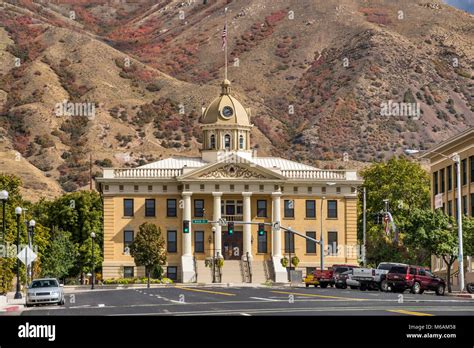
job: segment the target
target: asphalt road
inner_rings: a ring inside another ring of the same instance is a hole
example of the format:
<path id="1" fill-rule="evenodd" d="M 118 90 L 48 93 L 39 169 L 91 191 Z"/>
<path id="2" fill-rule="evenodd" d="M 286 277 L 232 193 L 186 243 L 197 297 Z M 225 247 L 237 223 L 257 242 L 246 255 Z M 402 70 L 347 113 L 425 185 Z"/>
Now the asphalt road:
<path id="1" fill-rule="evenodd" d="M 272 287 L 264 288 L 232 287 L 185 287 L 175 286 L 170 288 L 94 290 L 66 293 L 66 304 L 62 306 L 51 305 L 27 308 L 20 315 L 133 315 L 176 315 L 180 316 L 211 315 L 241 315 L 245 316 L 294 315 L 326 316 L 337 315 L 429 316 L 445 315 L 474 316 L 474 300 L 443 296 L 437 296 L 433 293 L 425 293 L 421 295 L 414 295 L 407 292 L 401 298 L 399 294 L 374 291 L 344 290 L 330 288 L 324 289 L 311 287 L 307 288 Z"/>

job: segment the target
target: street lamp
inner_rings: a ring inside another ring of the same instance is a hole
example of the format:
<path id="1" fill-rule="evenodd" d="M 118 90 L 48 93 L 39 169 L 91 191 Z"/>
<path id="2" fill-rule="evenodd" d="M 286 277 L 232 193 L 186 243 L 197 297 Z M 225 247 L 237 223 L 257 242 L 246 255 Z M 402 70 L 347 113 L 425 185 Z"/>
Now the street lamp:
<path id="1" fill-rule="evenodd" d="M 0 190 L 0 199 L 2 202 L 2 238 L 0 239 L 3 243 L 5 237 L 6 231 L 6 226 L 5 213 L 6 205 L 8 198 L 8 193 L 6 190 L 2 190 L 1 192 Z"/>
<path id="2" fill-rule="evenodd" d="M 17 255 L 20 251 L 20 218 L 22 213 L 22 209 L 21 207 L 17 207 L 16 206 L 15 211 L 17 218 Z M 19 271 L 20 265 L 20 261 L 18 257 L 17 258 L 16 271 L 17 279 L 16 288 L 16 292 L 14 296 L 14 299 L 21 299 L 22 297 L 20 290 L 20 275 Z"/>
<path id="3" fill-rule="evenodd" d="M 96 236 L 97 235 L 93 232 L 90 234 L 92 243 L 91 245 L 92 251 L 92 272 L 91 270 L 92 276 L 92 281 L 91 290 L 95 289 L 94 288 L 95 278 L 95 268 L 94 251 L 94 240 Z"/>
<path id="4" fill-rule="evenodd" d="M 216 282 L 215 277 L 215 240 L 216 227 L 214 225 L 212 228 L 212 241 L 213 245 L 212 256 L 212 282 L 214 283 Z"/>
<path id="5" fill-rule="evenodd" d="M 459 153 L 454 153 L 450 156 L 448 156 L 438 152 L 431 151 L 432 153 L 440 156 L 444 158 L 452 160 L 455 164 L 456 171 L 457 191 L 457 209 L 458 231 L 458 259 L 459 271 L 460 291 L 463 292 L 464 290 L 464 273 L 463 250 L 463 238 L 462 223 L 461 190 L 461 178 L 460 167 L 461 163 Z M 421 150 L 411 149 L 406 149 L 405 152 L 408 155 L 418 154 Z"/>
<path id="6" fill-rule="evenodd" d="M 34 244 L 34 233 L 36 223 L 35 220 L 31 219 L 29 222 L 29 228 L 30 228 L 28 232 L 28 245 L 31 249 Z M 29 276 L 32 281 L 33 279 L 33 263 L 32 261 L 31 266 L 27 266 L 29 267 Z"/>

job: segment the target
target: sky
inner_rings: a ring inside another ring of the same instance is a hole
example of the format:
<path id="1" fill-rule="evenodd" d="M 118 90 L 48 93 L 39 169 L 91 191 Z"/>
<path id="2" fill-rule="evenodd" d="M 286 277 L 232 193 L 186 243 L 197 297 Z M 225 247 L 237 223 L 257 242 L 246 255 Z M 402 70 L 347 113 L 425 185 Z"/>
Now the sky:
<path id="1" fill-rule="evenodd" d="M 450 5 L 474 14 L 474 0 L 444 0 L 444 2 Z"/>

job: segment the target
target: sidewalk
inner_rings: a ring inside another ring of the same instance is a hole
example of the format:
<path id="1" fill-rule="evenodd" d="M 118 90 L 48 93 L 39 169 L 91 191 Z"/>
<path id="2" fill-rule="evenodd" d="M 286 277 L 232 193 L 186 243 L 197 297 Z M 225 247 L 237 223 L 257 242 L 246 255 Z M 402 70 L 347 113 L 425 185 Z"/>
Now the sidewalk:
<path id="1" fill-rule="evenodd" d="M 25 307 L 25 294 L 22 293 L 22 299 L 14 299 L 15 292 L 9 292 L 6 296 L 4 295 L 0 296 L 0 315 L 5 313 L 16 312 L 21 312 Z"/>
<path id="2" fill-rule="evenodd" d="M 462 293 L 458 292 L 460 291 L 456 291 L 451 293 L 446 292 L 445 295 L 445 296 L 454 297 L 463 298 L 474 299 L 474 294 L 470 294 L 466 292 Z"/>

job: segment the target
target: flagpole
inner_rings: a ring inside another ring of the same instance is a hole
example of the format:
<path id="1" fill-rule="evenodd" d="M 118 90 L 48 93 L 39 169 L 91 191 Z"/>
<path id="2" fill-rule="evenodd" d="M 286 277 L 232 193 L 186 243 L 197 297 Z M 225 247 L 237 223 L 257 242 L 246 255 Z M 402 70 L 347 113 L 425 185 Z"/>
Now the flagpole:
<path id="1" fill-rule="evenodd" d="M 228 39 L 227 41 L 228 33 L 227 16 L 227 7 L 225 7 L 225 19 L 226 37 L 225 41 L 226 39 L 224 50 L 225 48 L 225 80 L 227 80 L 228 61 L 227 56 L 227 47 Z"/>

